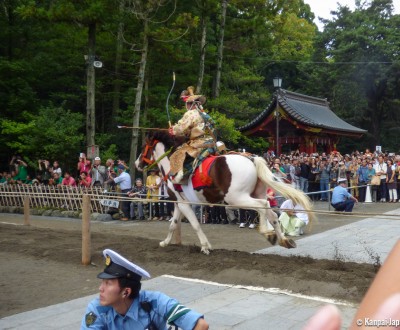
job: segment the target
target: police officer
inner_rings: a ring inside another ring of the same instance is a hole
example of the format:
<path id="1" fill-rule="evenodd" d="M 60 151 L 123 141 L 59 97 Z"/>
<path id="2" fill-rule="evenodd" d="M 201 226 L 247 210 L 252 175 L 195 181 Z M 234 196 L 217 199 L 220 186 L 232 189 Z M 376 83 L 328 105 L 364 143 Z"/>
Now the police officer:
<path id="1" fill-rule="evenodd" d="M 358 200 L 349 193 L 346 188 L 347 184 L 347 180 L 341 177 L 338 181 L 338 186 L 335 187 L 332 194 L 332 199 L 331 204 L 335 209 L 337 211 L 352 212 L 355 203 L 358 203 Z"/>
<path id="2" fill-rule="evenodd" d="M 81 329 L 147 329 L 156 330 L 167 329 L 167 324 L 176 326 L 182 329 L 208 329 L 208 325 L 201 314 L 191 310 L 184 306 L 174 299 L 160 292 L 145 291 L 141 290 L 141 277 L 150 278 L 149 273 L 112 250 L 106 248 L 103 252 L 106 262 L 106 266 L 103 272 L 96 276 L 102 280 L 102 282 L 99 288 L 100 296 L 89 303 L 84 317 L 81 324 Z"/>

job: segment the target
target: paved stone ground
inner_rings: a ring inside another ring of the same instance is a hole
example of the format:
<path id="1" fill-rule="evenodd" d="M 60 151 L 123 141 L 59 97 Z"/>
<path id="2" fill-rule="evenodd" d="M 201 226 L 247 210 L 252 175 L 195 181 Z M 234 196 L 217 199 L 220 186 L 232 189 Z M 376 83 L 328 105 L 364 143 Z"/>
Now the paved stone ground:
<path id="1" fill-rule="evenodd" d="M 149 290 L 162 291 L 167 294 L 175 297 L 182 303 L 196 310 L 203 312 L 212 329 L 241 329 L 245 330 L 252 329 L 301 329 L 307 321 L 320 307 L 328 302 L 327 300 L 287 293 L 278 290 L 258 288 L 232 286 L 167 276 L 163 276 L 143 282 L 143 288 Z M 31 311 L 18 314 L 0 319 L 0 329 L 38 330 L 57 329 L 78 329 L 88 302 L 97 295 L 92 295 L 67 302 Z M 342 311 L 344 325 L 347 329 L 355 312 L 355 306 L 337 303 L 337 307 Z"/>
<path id="2" fill-rule="evenodd" d="M 338 259 L 348 262 L 369 263 L 373 264 L 377 262 L 382 263 L 400 236 L 400 223 L 398 218 L 373 217 L 369 218 L 321 233 L 296 240 L 297 245 L 297 249 L 282 249 L 276 246 L 256 251 L 256 253 L 267 254 L 275 254 L 285 256 L 308 256 L 315 259 Z M 400 215 L 400 208 L 386 213 L 393 215 Z"/>

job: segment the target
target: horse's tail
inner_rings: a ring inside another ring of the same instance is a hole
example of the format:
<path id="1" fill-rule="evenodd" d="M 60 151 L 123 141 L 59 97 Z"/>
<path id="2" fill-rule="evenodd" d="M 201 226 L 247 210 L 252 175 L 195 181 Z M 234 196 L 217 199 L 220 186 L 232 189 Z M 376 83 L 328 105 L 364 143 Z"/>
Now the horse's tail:
<path id="1" fill-rule="evenodd" d="M 304 207 L 305 211 L 312 211 L 313 207 L 310 199 L 303 192 L 298 190 L 294 188 L 290 185 L 283 182 L 279 180 L 276 180 L 274 174 L 270 170 L 267 165 L 266 161 L 261 157 L 254 157 L 254 165 L 255 163 L 258 178 L 268 186 L 280 193 L 286 198 L 291 199 L 295 204 L 299 204 Z M 308 216 L 310 221 L 314 219 L 315 216 L 313 212 L 308 212 Z"/>

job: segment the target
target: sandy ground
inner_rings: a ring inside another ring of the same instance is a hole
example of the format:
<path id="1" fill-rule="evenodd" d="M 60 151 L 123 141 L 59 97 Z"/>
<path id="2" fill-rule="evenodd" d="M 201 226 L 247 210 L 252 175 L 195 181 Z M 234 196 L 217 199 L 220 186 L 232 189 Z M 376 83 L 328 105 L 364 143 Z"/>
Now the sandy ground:
<path id="1" fill-rule="evenodd" d="M 309 295 L 316 295 L 356 302 L 360 301 L 377 272 L 372 265 L 341 262 L 340 258 L 334 261 L 324 260 L 314 260 L 310 258 L 257 255 L 248 253 L 270 246 L 268 242 L 254 230 L 230 225 L 201 225 L 214 249 L 210 256 L 201 255 L 197 238 L 189 224 L 182 224 L 182 232 L 183 246 L 172 245 L 166 248 L 159 248 L 159 241 L 165 238 L 169 223 L 156 221 L 123 223 L 116 221 L 112 223 L 92 223 L 92 266 L 81 266 L 81 222 L 77 219 L 56 219 L 31 216 L 31 226 L 22 226 L 23 215 L 0 214 L 0 261 L 2 265 L 0 269 L 0 317 L 2 317 L 96 293 L 100 282 L 95 276 L 103 269 L 102 250 L 106 248 L 114 249 L 146 269 L 154 277 L 164 274 L 196 278 L 224 283 L 280 288 Z M 319 221 L 313 223 L 311 235 L 361 219 L 337 215 L 333 216 L 319 215 Z M 384 204 L 359 205 L 355 211 L 380 213 L 395 209 L 398 205 Z M 322 204 L 318 207 L 327 210 L 326 205 Z"/>

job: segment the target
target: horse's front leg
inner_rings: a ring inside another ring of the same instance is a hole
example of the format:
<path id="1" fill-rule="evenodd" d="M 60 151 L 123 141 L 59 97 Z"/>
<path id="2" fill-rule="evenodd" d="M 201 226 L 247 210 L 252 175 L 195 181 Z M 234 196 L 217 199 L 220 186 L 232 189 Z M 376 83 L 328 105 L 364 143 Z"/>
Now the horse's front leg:
<path id="1" fill-rule="evenodd" d="M 178 225 L 178 223 L 180 223 L 183 217 L 183 215 L 181 211 L 179 209 L 177 205 L 175 205 L 173 216 L 170 221 L 169 231 L 167 236 L 165 240 L 160 242 L 159 244 L 161 247 L 165 247 L 170 244 L 173 234 L 176 229 Z M 181 244 L 181 242 L 178 242 L 176 243 Z"/>
<path id="2" fill-rule="evenodd" d="M 212 247 L 204 233 L 201 228 L 199 221 L 198 221 L 196 216 L 191 207 L 189 204 L 185 204 L 181 203 L 183 204 L 178 204 L 178 206 L 184 215 L 189 221 L 192 226 L 192 227 L 196 232 L 200 241 L 201 245 L 201 252 L 207 255 L 209 254 L 212 249 Z"/>
<path id="3" fill-rule="evenodd" d="M 282 232 L 279 223 L 277 214 L 269 208 L 269 204 L 267 201 L 267 208 L 258 210 L 260 218 L 260 225 L 259 232 L 266 237 L 269 242 L 274 246 L 278 240 L 279 245 L 288 248 L 296 248 L 296 243 L 291 239 L 286 238 Z M 268 222 L 266 221 L 268 218 Z"/>

